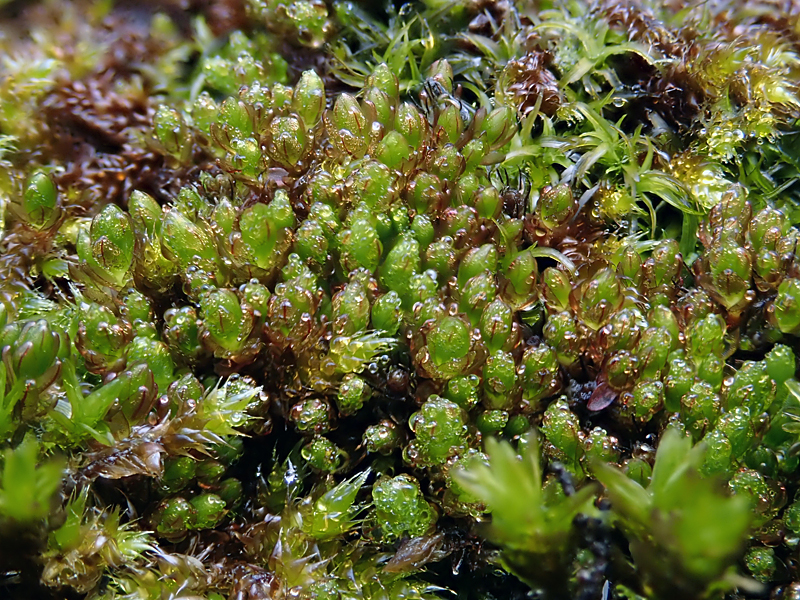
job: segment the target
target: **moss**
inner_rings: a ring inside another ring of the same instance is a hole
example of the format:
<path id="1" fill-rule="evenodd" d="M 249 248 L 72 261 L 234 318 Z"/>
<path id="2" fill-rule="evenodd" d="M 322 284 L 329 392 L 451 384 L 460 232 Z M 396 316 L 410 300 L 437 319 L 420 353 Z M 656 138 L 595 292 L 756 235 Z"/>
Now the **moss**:
<path id="1" fill-rule="evenodd" d="M 0 583 L 13 597 L 158 598 L 444 598 L 600 598 L 606 583 L 614 598 L 734 598 L 757 593 L 789 598 L 796 550 L 800 393 L 796 356 L 800 348 L 800 194 L 798 17 L 777 7 L 762 10 L 736 3 L 676 7 L 643 0 L 621 3 L 419 0 L 397 9 L 367 2 L 242 0 L 132 3 L 0 2 L 0 542 L 20 548 Z"/>

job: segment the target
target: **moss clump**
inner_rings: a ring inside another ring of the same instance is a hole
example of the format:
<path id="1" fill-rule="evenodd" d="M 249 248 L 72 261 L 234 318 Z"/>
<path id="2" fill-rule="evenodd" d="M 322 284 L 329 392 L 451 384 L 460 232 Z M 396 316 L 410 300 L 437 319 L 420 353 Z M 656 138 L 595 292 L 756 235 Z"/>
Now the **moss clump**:
<path id="1" fill-rule="evenodd" d="M 236 0 L 185 3 L 9 2 L 0 2 L 0 533 L 0 596 L 103 599 L 410 598 L 740 598 L 755 594 L 790 599 L 797 590 L 798 476 L 800 309 L 800 192 L 798 16 L 788 9 L 738 5 L 431 0 L 378 8 L 367 2 Z"/>

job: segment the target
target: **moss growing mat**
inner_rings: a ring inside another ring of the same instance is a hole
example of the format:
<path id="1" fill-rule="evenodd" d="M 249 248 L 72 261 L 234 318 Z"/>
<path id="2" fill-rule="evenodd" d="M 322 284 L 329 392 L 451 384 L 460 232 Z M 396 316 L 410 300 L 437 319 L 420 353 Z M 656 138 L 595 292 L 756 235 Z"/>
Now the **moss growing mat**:
<path id="1" fill-rule="evenodd" d="M 800 393 L 796 357 L 800 349 L 800 6 L 795 2 L 568 2 L 488 0 L 425 0 L 405 4 L 311 0 L 0 1 L 0 598 L 64 600 L 632 600 L 800 598 Z"/>

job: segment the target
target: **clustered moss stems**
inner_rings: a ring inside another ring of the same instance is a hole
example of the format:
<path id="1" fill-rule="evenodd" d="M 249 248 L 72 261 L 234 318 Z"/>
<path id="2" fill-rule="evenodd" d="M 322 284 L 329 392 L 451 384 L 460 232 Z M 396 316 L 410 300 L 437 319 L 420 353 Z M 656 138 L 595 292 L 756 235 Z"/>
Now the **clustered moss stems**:
<path id="1" fill-rule="evenodd" d="M 400 6 L 333 0 L 227 0 L 133 3 L 105 0 L 0 2 L 0 597 L 106 600 L 409 599 L 791 599 L 800 597 L 800 259 L 800 10 L 777 3 L 416 0 Z"/>

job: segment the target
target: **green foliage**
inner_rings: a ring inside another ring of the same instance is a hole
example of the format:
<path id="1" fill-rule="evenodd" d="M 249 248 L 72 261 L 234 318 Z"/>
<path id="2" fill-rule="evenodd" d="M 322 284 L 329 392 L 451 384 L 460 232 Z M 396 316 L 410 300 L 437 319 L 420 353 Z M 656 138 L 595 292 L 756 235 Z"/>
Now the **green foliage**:
<path id="1" fill-rule="evenodd" d="M 584 488 L 580 493 L 557 506 L 547 506 L 544 500 L 538 442 L 535 437 L 529 437 L 520 458 L 507 442 L 487 441 L 488 465 L 477 463 L 456 475 L 459 485 L 486 504 L 492 515 L 492 530 L 496 539 L 515 549 L 540 549 L 544 554 L 551 550 L 558 551 L 566 542 L 575 514 L 588 510 L 595 490 L 591 487 Z"/>
<path id="2" fill-rule="evenodd" d="M 147 532 L 137 531 L 131 523 L 121 524 L 119 510 L 102 511 L 88 505 L 88 487 L 70 499 L 65 507 L 66 519 L 60 527 L 51 532 L 45 557 L 46 561 L 42 574 L 42 581 L 51 586 L 69 586 L 81 592 L 87 592 L 93 589 L 107 570 L 124 566 L 135 568 L 143 564 L 147 553 L 156 552 L 156 547 L 153 540 Z"/>
<path id="3" fill-rule="evenodd" d="M 692 447 L 691 440 L 674 429 L 669 429 L 661 438 L 649 485 L 645 488 L 612 466 L 598 462 L 594 464 L 593 471 L 606 488 L 622 527 L 632 536 L 631 549 L 636 566 L 642 570 L 646 583 L 658 597 L 703 597 L 708 587 L 718 583 L 742 551 L 742 541 L 752 519 L 747 500 L 741 497 L 726 498 L 713 480 L 703 479 L 698 472 L 705 449 L 700 445 Z"/>
<path id="4" fill-rule="evenodd" d="M 375 516 L 385 536 L 391 539 L 396 538 L 406 533 L 412 537 L 418 537 L 430 532 L 437 518 L 436 510 L 423 498 L 418 482 L 411 476 L 402 474 L 392 478 L 383 478 L 374 484 L 372 494 L 376 510 Z"/>
<path id="5" fill-rule="evenodd" d="M 337 0 L 190 2 L 182 13 L 168 3 L 144 3 L 132 13 L 121 3 L 15 3 L 0 10 L 0 452 L 4 455 L 0 521 L 0 560 L 14 576 L 0 585 L 14 596 L 154 599 L 523 597 L 578 598 L 620 597 L 650 599 L 739 597 L 757 591 L 750 575 L 778 599 L 794 591 L 800 418 L 798 374 L 800 175 L 797 20 L 787 7 L 714 2 L 683 6 L 631 3 L 426 0 L 401 7 Z"/>
<path id="6" fill-rule="evenodd" d="M 356 504 L 355 499 L 369 475 L 369 470 L 364 472 L 344 481 L 325 493 L 314 503 L 310 517 L 304 524 L 306 531 L 315 538 L 322 540 L 333 538 L 345 533 L 355 526 L 354 518 L 364 507 Z"/>
<path id="7" fill-rule="evenodd" d="M 574 518 L 580 513 L 592 513 L 591 507 L 596 491 L 592 485 L 586 486 L 570 497 L 549 504 L 542 488 L 542 476 L 538 440 L 534 435 L 524 438 L 525 445 L 519 458 L 510 444 L 489 438 L 487 445 L 488 464 L 473 461 L 466 469 L 457 471 L 454 476 L 460 487 L 484 504 L 492 515 L 491 538 L 504 548 L 504 563 L 516 574 L 535 586 L 541 585 L 547 588 L 564 589 L 567 584 L 566 574 L 569 562 L 565 560 L 570 545 Z"/>
<path id="8" fill-rule="evenodd" d="M 0 488 L 0 514 L 5 518 L 22 523 L 37 521 L 47 517 L 50 511 L 51 498 L 61 485 L 64 466 L 63 461 L 54 458 L 40 461 L 40 445 L 33 436 L 26 436 L 24 440 L 14 448 L 6 448 L 2 468 L 2 488 Z"/>

